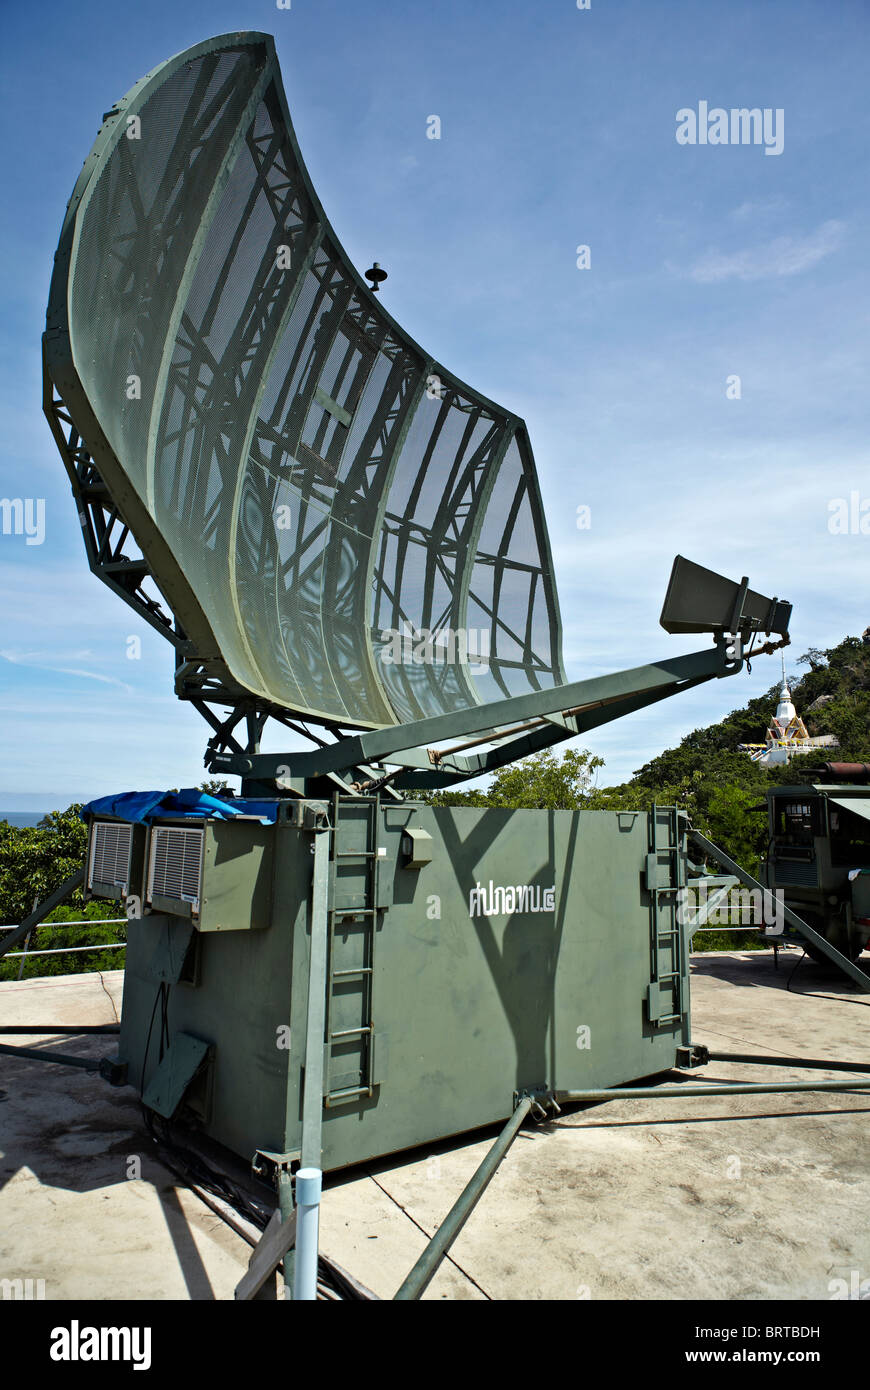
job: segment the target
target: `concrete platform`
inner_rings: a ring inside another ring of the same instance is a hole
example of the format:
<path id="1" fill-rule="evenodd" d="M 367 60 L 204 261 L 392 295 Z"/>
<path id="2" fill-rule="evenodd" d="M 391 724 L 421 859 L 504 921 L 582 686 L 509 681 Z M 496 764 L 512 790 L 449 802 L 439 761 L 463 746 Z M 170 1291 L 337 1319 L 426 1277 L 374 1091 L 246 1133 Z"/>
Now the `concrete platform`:
<path id="1" fill-rule="evenodd" d="M 563 1113 L 554 1123 L 522 1132 L 425 1296 L 433 1300 L 641 1299 L 830 1300 L 832 1279 L 870 1280 L 870 1093 L 857 1092 L 623 1100 Z M 0 1055 L 0 1278 L 44 1279 L 46 1299 L 230 1299 L 251 1253 L 248 1245 L 159 1162 L 132 1091 L 111 1088 L 93 1074 Z M 696 955 L 692 960 L 694 1041 L 718 1050 L 870 1062 L 870 998 L 829 969 L 804 960 L 786 989 L 800 952 L 786 952 L 775 972 L 772 951 Z M 329 1178 L 323 1201 L 322 1249 L 381 1297 L 390 1298 L 488 1149 L 496 1132 L 491 1130 Z M 0 1023 L 105 1023 L 118 1018 L 123 975 L 118 971 L 0 984 Z M 85 1056 L 109 1054 L 114 1040 L 98 1036 L 50 1036 L 8 1036 L 3 1041 Z M 692 1080 L 806 1080 L 807 1072 L 715 1063 L 693 1073 Z"/>

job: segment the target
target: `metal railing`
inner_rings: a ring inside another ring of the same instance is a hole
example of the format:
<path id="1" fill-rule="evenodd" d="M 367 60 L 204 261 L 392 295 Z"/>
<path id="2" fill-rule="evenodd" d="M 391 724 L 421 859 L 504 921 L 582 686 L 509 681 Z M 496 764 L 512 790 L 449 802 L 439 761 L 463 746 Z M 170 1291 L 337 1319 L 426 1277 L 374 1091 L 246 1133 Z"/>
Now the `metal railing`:
<path id="1" fill-rule="evenodd" d="M 754 932 L 760 935 L 764 935 L 764 927 L 759 925 L 738 925 L 725 924 L 721 925 L 712 925 L 692 928 L 692 936 L 697 935 L 703 932 L 717 932 L 729 934 L 735 932 Z"/>
<path id="2" fill-rule="evenodd" d="M 7 953 L 5 959 L 30 958 L 52 954 L 69 954 L 77 952 L 118 949 L 126 949 L 127 943 L 123 942 L 56 948 L 51 948 Z"/>
<path id="3" fill-rule="evenodd" d="M 127 942 L 111 942 L 55 948 L 28 949 L 28 941 L 39 931 L 50 927 L 101 926 L 127 924 L 127 917 L 111 919 L 99 918 L 37 923 L 25 939 L 24 949 L 20 951 L 10 951 L 3 954 L 6 959 L 20 959 L 19 981 L 23 976 L 24 965 L 27 959 L 55 954 L 68 954 L 101 950 L 126 949 Z M 0 931 L 12 933 L 20 930 L 20 924 L 2 924 Z"/>
<path id="4" fill-rule="evenodd" d="M 31 930 L 35 931 L 48 927 L 91 926 L 124 924 L 128 920 L 125 916 L 120 918 L 112 919 L 95 918 L 91 919 L 79 919 L 53 922 L 47 921 L 39 924 Z M 19 929 L 19 924 L 1 924 L 0 931 L 13 931 Z"/>

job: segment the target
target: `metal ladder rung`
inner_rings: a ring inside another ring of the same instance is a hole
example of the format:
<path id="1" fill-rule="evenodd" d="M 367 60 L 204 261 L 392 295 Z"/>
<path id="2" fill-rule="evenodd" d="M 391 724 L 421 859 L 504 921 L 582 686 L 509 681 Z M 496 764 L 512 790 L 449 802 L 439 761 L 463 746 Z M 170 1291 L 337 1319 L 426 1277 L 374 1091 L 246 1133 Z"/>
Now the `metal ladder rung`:
<path id="1" fill-rule="evenodd" d="M 373 1088 L 370 1086 L 359 1086 L 355 1087 L 345 1088 L 328 1093 L 324 1098 L 325 1104 L 329 1106 L 337 1101 L 365 1095 L 370 1097 L 373 1093 Z"/>
<path id="2" fill-rule="evenodd" d="M 358 1097 L 373 1095 L 373 1060 L 375 1041 L 372 998 L 374 983 L 374 953 L 378 921 L 381 913 L 378 888 L 379 872 L 386 855 L 378 852 L 380 797 L 365 798 L 366 811 L 365 828 L 366 849 L 340 849 L 339 842 L 344 824 L 355 838 L 359 831 L 359 820 L 354 831 L 350 823 L 342 822 L 340 801 L 337 793 L 333 798 L 334 815 L 331 880 L 332 905 L 329 911 L 329 965 L 327 979 L 326 1063 L 324 1102 L 326 1106 Z M 337 985 L 353 980 L 362 997 L 362 1017 L 369 1019 L 365 1025 L 332 1031 L 331 1017 L 333 1005 L 343 997 L 336 992 Z M 334 1045 L 355 1042 L 358 1046 L 360 1061 L 360 1084 L 333 1090 L 331 1076 Z M 369 962 L 366 966 L 337 968 L 335 953 L 344 921 L 355 921 L 364 941 L 363 958 Z M 337 875 L 345 862 L 353 879 L 363 878 L 361 888 L 351 887 L 352 895 L 362 897 L 365 906 L 336 906 L 341 889 L 348 891 L 347 884 L 340 881 Z"/>
<path id="3" fill-rule="evenodd" d="M 675 904 L 665 899 L 676 898 L 681 888 L 679 814 L 674 808 L 668 808 L 666 819 L 660 818 L 658 808 L 654 806 L 650 825 L 651 837 L 648 841 L 648 856 L 656 857 L 658 871 L 666 871 L 670 882 L 663 886 L 655 885 L 650 891 L 651 923 L 654 985 L 672 993 L 672 1007 L 678 1010 L 655 1020 L 655 1026 L 662 1027 L 679 1023 L 683 1016 L 682 1010 L 683 998 L 682 931 L 674 919 Z M 678 968 L 662 972 L 660 967 L 667 963 Z M 657 843 L 659 833 L 665 833 L 667 837 L 664 843 Z M 675 840 L 669 839 L 672 830 Z"/>

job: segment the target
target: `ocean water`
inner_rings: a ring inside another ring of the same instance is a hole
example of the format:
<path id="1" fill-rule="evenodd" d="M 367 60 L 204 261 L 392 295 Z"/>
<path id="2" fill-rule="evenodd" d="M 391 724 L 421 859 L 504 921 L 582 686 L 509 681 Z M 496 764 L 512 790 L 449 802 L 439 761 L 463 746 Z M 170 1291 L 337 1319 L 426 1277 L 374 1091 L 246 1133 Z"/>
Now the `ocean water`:
<path id="1" fill-rule="evenodd" d="M 0 810 L 0 821 L 7 821 L 10 826 L 17 827 L 28 827 L 37 826 L 49 812 L 45 811 L 6 811 Z"/>

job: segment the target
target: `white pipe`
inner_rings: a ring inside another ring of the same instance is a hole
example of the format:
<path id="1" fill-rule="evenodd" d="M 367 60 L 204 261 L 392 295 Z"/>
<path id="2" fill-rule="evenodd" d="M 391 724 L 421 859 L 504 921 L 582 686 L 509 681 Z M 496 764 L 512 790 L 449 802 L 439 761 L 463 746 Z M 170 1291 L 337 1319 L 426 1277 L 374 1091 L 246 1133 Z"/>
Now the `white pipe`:
<path id="1" fill-rule="evenodd" d="M 36 931 L 46 927 L 63 927 L 83 925 L 88 926 L 118 924 L 127 923 L 128 917 L 113 919 L 102 919 L 98 918 L 57 921 L 45 921 L 37 924 L 32 930 Z M 1 924 L 0 931 L 10 931 L 17 930 L 20 924 Z"/>
<path id="2" fill-rule="evenodd" d="M 319 1211 L 322 1183 L 322 1171 L 317 1168 L 300 1168 L 295 1175 L 295 1196 L 297 1217 L 293 1299 L 297 1301 L 314 1301 L 316 1297 L 319 1236 Z"/>
<path id="3" fill-rule="evenodd" d="M 125 949 L 128 943 L 107 943 L 96 945 L 75 946 L 62 948 L 53 948 L 34 951 L 8 952 L 5 958 L 10 959 L 26 956 L 30 958 L 52 954 L 68 954 L 78 952 L 98 950 Z"/>

